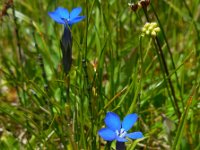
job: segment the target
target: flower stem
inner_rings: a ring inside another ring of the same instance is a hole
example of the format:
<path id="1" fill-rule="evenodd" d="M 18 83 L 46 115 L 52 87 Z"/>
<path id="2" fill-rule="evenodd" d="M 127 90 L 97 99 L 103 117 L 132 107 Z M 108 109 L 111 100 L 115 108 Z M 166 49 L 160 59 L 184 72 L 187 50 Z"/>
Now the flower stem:
<path id="1" fill-rule="evenodd" d="M 161 46 L 159 41 L 157 37 L 156 36 L 155 40 L 158 47 L 158 54 L 160 55 L 163 65 L 163 67 L 167 77 L 170 89 L 171 89 L 171 93 L 174 100 L 174 107 L 178 117 L 180 120 L 181 115 L 179 107 L 177 102 L 177 98 L 176 97 L 174 88 L 171 80 L 170 77 L 166 61 L 164 57 L 164 54 L 163 54 Z"/>
<path id="2" fill-rule="evenodd" d="M 172 104 L 174 107 L 175 112 L 177 113 L 177 116 L 180 120 L 181 114 L 178 104 L 177 99 L 176 97 L 174 88 L 170 77 L 169 72 L 167 65 L 162 49 L 160 42 L 158 38 L 159 37 L 155 37 L 154 41 L 155 39 L 155 42 L 154 43 L 157 51 L 158 57 L 162 58 L 161 59 L 160 64 L 161 62 L 161 66 L 163 66 L 163 68 L 168 80 L 167 79 L 170 88 L 173 99 Z M 148 22 L 150 22 L 150 20 L 148 16 L 147 10 L 148 9 L 144 8 L 143 7 L 144 13 Z"/>
<path id="3" fill-rule="evenodd" d="M 124 142 L 118 142 L 117 140 L 116 145 L 116 150 L 126 150 L 126 147 Z"/>
<path id="4" fill-rule="evenodd" d="M 22 73 L 21 75 L 21 79 L 20 79 L 22 82 L 22 95 L 23 95 L 22 97 L 18 95 L 20 101 L 23 105 L 25 102 L 25 89 L 24 74 L 24 70 L 25 60 L 23 56 L 23 52 L 21 48 L 21 44 L 20 40 L 21 40 L 19 33 L 19 27 L 20 27 L 17 22 L 17 18 L 15 14 L 15 7 L 14 3 L 10 5 L 12 5 L 12 12 L 14 24 L 14 30 L 16 38 L 16 42 L 18 50 L 18 54 L 17 52 L 18 58 L 18 63 L 20 64 L 20 68 Z M 18 92 L 18 87 L 17 90 Z"/>
<path id="5" fill-rule="evenodd" d="M 169 53 L 170 59 L 172 63 L 172 66 L 175 72 L 174 71 L 177 83 L 177 86 L 179 90 L 181 100 L 182 106 L 182 108 L 184 108 L 183 97 L 182 91 L 181 90 L 181 86 L 179 82 L 178 75 L 176 70 L 176 66 L 174 62 L 173 58 L 172 54 L 173 55 L 170 48 L 169 43 L 167 39 L 166 35 L 162 26 L 159 18 L 153 6 L 152 4 L 151 7 L 158 22 L 161 30 L 162 32 L 163 37 L 165 41 L 167 49 Z"/>

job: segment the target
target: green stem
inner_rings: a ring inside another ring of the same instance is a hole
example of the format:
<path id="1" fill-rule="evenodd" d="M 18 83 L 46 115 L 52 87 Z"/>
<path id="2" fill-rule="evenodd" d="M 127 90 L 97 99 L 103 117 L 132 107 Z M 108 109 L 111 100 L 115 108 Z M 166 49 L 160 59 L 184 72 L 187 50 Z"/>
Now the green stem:
<path id="1" fill-rule="evenodd" d="M 172 63 L 172 66 L 175 71 L 175 75 L 177 83 L 177 87 L 178 87 L 181 99 L 182 106 L 184 109 L 183 97 L 181 89 L 181 86 L 179 82 L 178 77 L 176 70 L 176 68 L 173 58 L 172 53 L 170 48 L 169 43 L 166 36 L 163 28 L 159 18 L 152 4 L 151 3 L 151 7 L 159 24 L 161 30 L 166 44 L 168 52 L 170 56 L 170 59 Z"/>
<path id="2" fill-rule="evenodd" d="M 155 37 L 155 39 L 153 40 L 155 40 L 154 44 L 156 48 L 158 56 L 160 57 L 162 61 L 160 61 L 161 65 L 162 65 L 166 75 L 168 77 L 168 81 L 172 96 L 173 96 L 173 100 L 175 101 L 172 101 L 172 103 L 177 114 L 177 116 L 180 120 L 181 115 L 177 100 L 174 89 L 171 79 L 169 75 L 169 73 L 167 65 L 162 49 L 160 42 L 158 38 L 159 37 Z M 148 22 L 150 22 L 150 20 L 148 16 L 147 9 L 144 8 L 143 11 L 144 9 L 144 13 Z"/>
<path id="3" fill-rule="evenodd" d="M 19 95 L 19 99 L 20 99 L 22 104 L 25 104 L 25 91 L 24 86 L 25 88 L 24 75 L 24 70 L 23 66 L 25 61 L 24 60 L 22 55 L 22 51 L 20 41 L 19 31 L 18 28 L 19 28 L 17 23 L 17 19 L 15 13 L 15 6 L 13 2 L 12 8 L 13 18 L 15 27 L 14 28 L 15 33 L 16 37 L 17 45 L 18 49 L 18 53 L 20 66 L 22 71 L 21 70 L 22 74 L 21 73 L 20 77 L 21 75 L 22 87 L 23 101 L 20 97 Z M 18 72 L 17 70 L 16 72 Z"/>
<path id="4" fill-rule="evenodd" d="M 162 51 L 162 49 L 159 41 L 157 37 L 156 36 L 155 40 L 157 44 L 158 48 L 158 53 L 161 57 L 162 62 L 163 64 L 164 70 L 166 74 L 167 78 L 168 76 L 168 81 L 171 91 L 171 93 L 173 97 L 174 101 L 175 109 L 177 113 L 179 119 L 181 116 L 181 115 L 177 100 L 175 93 L 175 91 L 171 80 L 167 66 L 167 64 L 165 60 L 164 55 Z"/>

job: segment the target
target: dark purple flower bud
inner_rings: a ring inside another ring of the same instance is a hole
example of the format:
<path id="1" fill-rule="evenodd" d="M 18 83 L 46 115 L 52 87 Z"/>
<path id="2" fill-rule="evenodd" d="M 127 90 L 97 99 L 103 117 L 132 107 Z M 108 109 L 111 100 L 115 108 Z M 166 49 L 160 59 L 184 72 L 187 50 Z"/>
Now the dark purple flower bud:
<path id="1" fill-rule="evenodd" d="M 72 37 L 71 32 L 69 28 L 70 28 L 69 26 L 65 26 L 63 35 L 62 36 L 60 43 L 63 57 L 62 61 L 63 61 L 64 72 L 67 74 L 69 73 L 71 67 L 72 61 Z"/>
<path id="2" fill-rule="evenodd" d="M 140 0 L 140 2 L 139 2 L 143 8 L 145 8 L 150 4 L 150 0 Z"/>

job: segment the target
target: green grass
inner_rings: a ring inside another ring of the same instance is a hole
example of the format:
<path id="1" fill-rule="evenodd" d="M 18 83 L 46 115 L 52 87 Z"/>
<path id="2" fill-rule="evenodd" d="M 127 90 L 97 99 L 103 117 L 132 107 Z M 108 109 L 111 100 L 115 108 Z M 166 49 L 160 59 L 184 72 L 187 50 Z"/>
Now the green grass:
<path id="1" fill-rule="evenodd" d="M 0 4 L 0 121 L 0 149 L 5 150 L 38 149 L 52 149 L 87 150 L 115 148 L 115 143 L 109 145 L 99 137 L 97 133 L 104 125 L 105 112 L 112 111 L 123 117 L 130 113 L 138 113 L 139 119 L 131 131 L 141 130 L 144 134 L 144 138 L 126 143 L 127 149 L 147 149 L 198 150 L 200 146 L 200 122 L 199 118 L 200 112 L 200 91 L 199 87 L 200 79 L 200 17 L 199 10 L 200 0 L 184 1 L 152 1 L 147 10 L 140 9 L 136 12 L 131 11 L 128 5 L 128 1 L 120 1 L 116 0 L 104 1 L 95 0 L 75 1 L 48 0 L 44 1 L 36 0 L 15 0 L 13 6 L 7 9 L 7 0 L 2 0 Z M 81 15 L 87 16 L 83 21 L 73 26 L 72 30 L 73 42 L 73 63 L 69 75 L 65 76 L 62 67 L 62 56 L 60 46 L 60 40 L 63 30 L 63 26 L 56 23 L 46 14 L 59 6 L 65 7 L 70 10 L 75 7 L 80 6 L 84 9 Z M 156 38 L 148 36 L 141 37 L 143 25 L 148 21 L 157 23 L 161 30 Z M 68 88 L 69 94 L 65 93 Z M 3 13 L 5 9 L 8 13 Z"/>

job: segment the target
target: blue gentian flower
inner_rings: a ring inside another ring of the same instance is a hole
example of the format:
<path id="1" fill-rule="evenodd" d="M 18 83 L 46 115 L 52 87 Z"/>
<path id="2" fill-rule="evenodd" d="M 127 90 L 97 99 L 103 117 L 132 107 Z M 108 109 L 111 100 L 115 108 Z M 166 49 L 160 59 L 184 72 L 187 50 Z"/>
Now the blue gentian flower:
<path id="1" fill-rule="evenodd" d="M 63 58 L 62 58 L 64 70 L 65 73 L 68 74 L 70 70 L 72 63 L 72 42 L 73 42 L 70 28 L 71 30 L 72 25 L 79 22 L 85 18 L 85 16 L 79 16 L 80 12 L 81 14 L 82 8 L 80 7 L 75 8 L 69 13 L 70 12 L 66 9 L 61 7 L 58 7 L 55 11 L 51 12 L 48 12 L 49 16 L 55 21 L 60 24 L 64 24 L 64 31 L 61 39 L 60 42 Z"/>
<path id="2" fill-rule="evenodd" d="M 112 112 L 108 112 L 106 115 L 105 120 L 106 128 L 103 128 L 98 131 L 98 133 L 104 140 L 109 141 L 117 140 L 119 142 L 124 142 L 129 141 L 125 138 L 129 137 L 127 138 L 135 139 L 142 138 L 143 136 L 142 132 L 137 132 L 127 133 L 128 130 L 134 125 L 137 120 L 138 117 L 137 114 L 130 114 L 126 116 L 122 122 L 120 120 L 119 116 L 116 114 Z"/>
<path id="3" fill-rule="evenodd" d="M 66 9 L 61 7 L 58 7 L 55 11 L 51 12 L 48 12 L 49 16 L 55 21 L 60 24 L 68 25 L 70 26 L 78 22 L 79 22 L 85 18 L 85 16 L 79 16 L 80 12 L 81 14 L 82 8 L 80 7 L 75 8 L 69 13 L 70 12 Z"/>

